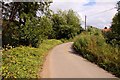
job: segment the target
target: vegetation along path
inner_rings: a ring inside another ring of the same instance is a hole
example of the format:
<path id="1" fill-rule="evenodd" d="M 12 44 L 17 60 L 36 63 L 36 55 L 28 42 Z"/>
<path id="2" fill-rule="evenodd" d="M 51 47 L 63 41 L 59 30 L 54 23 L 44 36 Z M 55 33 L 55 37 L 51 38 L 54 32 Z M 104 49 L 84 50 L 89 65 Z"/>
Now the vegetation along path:
<path id="1" fill-rule="evenodd" d="M 50 51 L 49 54 L 46 59 L 42 72 L 40 74 L 42 78 L 115 78 L 115 76 L 111 74 L 94 64 L 79 56 L 73 53 L 75 52 L 73 51 L 72 46 L 73 42 L 68 42 L 70 43 L 65 43 L 57 46 Z"/>

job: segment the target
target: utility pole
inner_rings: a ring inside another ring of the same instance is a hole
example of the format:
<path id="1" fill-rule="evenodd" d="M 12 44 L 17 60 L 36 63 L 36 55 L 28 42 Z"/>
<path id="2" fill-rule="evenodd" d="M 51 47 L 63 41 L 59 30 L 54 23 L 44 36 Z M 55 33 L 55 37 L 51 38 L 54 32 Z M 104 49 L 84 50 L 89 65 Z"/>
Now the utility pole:
<path id="1" fill-rule="evenodd" d="M 87 22 L 86 21 L 87 16 L 85 14 L 85 31 L 87 26 L 86 25 Z"/>

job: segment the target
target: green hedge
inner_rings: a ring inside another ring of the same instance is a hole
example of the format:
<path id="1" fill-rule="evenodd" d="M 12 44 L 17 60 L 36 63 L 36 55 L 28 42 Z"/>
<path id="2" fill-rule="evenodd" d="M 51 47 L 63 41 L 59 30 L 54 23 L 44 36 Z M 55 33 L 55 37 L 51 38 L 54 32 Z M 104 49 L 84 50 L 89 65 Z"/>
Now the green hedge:
<path id="1" fill-rule="evenodd" d="M 105 41 L 104 37 L 101 32 L 96 29 L 91 30 L 89 31 L 88 29 L 88 32 L 83 32 L 79 37 L 78 39 L 78 36 L 75 42 L 74 41 L 73 47 L 78 53 L 79 54 L 83 56 L 85 58 L 91 61 L 92 62 L 96 63 L 98 65 L 108 71 L 111 72 L 117 76 L 120 77 L 120 49 L 116 47 L 113 47 L 105 42 L 106 40 Z"/>
<path id="2" fill-rule="evenodd" d="M 63 43 L 61 41 L 52 39 L 53 40 L 47 40 L 43 41 L 43 42 L 39 47 L 39 48 L 26 47 L 24 46 L 19 47 L 11 49 L 7 51 L 3 51 L 2 58 L 3 59 L 2 66 L 2 77 L 5 78 L 39 78 L 40 76 L 39 77 L 38 73 L 42 67 L 45 56 L 48 50 L 55 46 L 56 45 L 61 44 L 59 43 Z"/>

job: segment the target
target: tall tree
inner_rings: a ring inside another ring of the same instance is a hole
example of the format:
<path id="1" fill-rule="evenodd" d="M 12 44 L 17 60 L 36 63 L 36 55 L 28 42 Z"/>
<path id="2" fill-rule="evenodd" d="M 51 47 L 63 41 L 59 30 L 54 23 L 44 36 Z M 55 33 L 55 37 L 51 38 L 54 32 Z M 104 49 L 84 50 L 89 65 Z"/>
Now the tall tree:
<path id="1" fill-rule="evenodd" d="M 44 15 L 48 15 L 46 14 L 49 13 L 49 8 L 51 1 L 49 0 L 41 0 L 41 2 L 15 2 L 5 3 L 3 2 L 2 10 L 3 16 L 2 14 L 3 20 L 3 36 L 2 34 L 3 38 L 2 37 L 3 41 L 3 45 L 10 44 L 18 43 L 16 41 L 24 40 L 22 41 L 25 43 L 24 41 L 29 41 L 28 45 L 30 43 L 31 45 L 32 41 L 36 42 L 35 41 L 35 36 L 32 36 L 34 32 L 37 28 L 36 25 L 38 25 L 38 22 L 41 21 L 42 18 L 40 14 L 40 18 L 39 20 L 37 15 L 37 13 L 38 11 L 42 13 L 42 16 Z M 36 35 L 38 35 L 36 31 L 35 34 Z M 29 31 L 25 30 L 27 29 L 31 31 Z M 38 34 L 41 35 L 43 34 Z M 22 26 L 22 30 L 21 28 Z M 23 31 L 23 33 L 21 32 Z M 36 40 L 36 41 L 39 41 L 37 40 Z M 21 34 L 22 33 L 22 36 Z M 29 33 L 31 34 L 28 34 Z M 25 39 L 22 39 L 23 38 Z M 37 39 L 39 38 L 36 38 Z M 25 40 L 26 39 L 28 40 Z"/>
<path id="2" fill-rule="evenodd" d="M 8 20 L 7 24 L 3 26 L 3 34 L 6 33 L 7 28 L 8 29 L 10 22 L 14 21 L 15 20 L 19 20 L 20 24 L 25 24 L 25 17 L 22 17 L 21 19 L 20 15 L 24 13 L 29 14 L 31 14 L 33 16 L 37 16 L 36 13 L 38 11 L 42 12 L 41 13 L 46 15 L 50 13 L 50 9 L 49 8 L 51 2 L 52 4 L 52 1 L 50 0 L 43 0 L 40 2 L 13 2 L 7 3 L 3 2 L 2 5 L 2 11 L 3 17 L 2 15 L 3 19 Z"/>
<path id="3" fill-rule="evenodd" d="M 112 44 L 113 46 L 117 46 L 115 45 L 120 46 L 120 12 L 118 10 L 118 14 L 117 12 L 112 21 L 112 25 L 111 26 L 112 32 L 107 32 L 106 34 L 107 38 L 107 42 Z"/>
<path id="4" fill-rule="evenodd" d="M 82 28 L 81 29 L 80 19 L 78 15 L 72 10 L 67 11 L 63 11 L 59 10 L 56 15 L 55 13 L 52 17 L 53 24 L 53 28 L 54 32 L 53 32 L 55 35 L 57 39 L 66 38 L 68 39 L 71 38 L 80 33 L 80 31 Z"/>
<path id="5" fill-rule="evenodd" d="M 117 13 L 114 17 L 112 22 L 112 26 L 111 27 L 114 32 L 120 35 L 120 13 Z"/>

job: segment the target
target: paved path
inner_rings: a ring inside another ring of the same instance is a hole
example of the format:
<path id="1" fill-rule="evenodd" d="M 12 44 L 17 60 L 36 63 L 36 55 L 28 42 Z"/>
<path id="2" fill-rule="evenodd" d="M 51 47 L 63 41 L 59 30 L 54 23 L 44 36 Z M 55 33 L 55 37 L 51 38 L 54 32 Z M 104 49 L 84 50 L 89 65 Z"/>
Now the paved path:
<path id="1" fill-rule="evenodd" d="M 47 57 L 44 65 L 43 70 L 40 75 L 41 75 L 42 78 L 114 78 L 114 76 L 101 68 L 100 68 L 96 65 L 79 56 L 74 54 L 73 55 L 73 51 L 71 47 L 73 43 L 71 42 L 67 43 L 65 43 L 57 46 L 50 51 L 48 56 Z"/>

